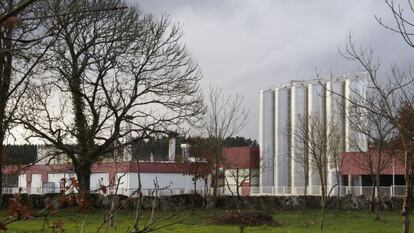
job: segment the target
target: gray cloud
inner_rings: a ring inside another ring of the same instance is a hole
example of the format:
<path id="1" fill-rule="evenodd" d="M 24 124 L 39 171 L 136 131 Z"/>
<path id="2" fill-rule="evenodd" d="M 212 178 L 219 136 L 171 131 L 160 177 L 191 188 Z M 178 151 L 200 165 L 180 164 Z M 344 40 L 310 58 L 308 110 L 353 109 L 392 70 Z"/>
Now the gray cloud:
<path id="1" fill-rule="evenodd" d="M 356 72 L 360 70 L 357 64 L 345 60 L 338 53 L 338 48 L 344 46 L 349 32 L 351 31 L 356 41 L 363 46 L 372 46 L 380 57 L 385 71 L 391 63 L 396 63 L 405 68 L 412 64 L 414 54 L 398 35 L 382 28 L 374 19 L 374 15 L 381 16 L 385 21 L 393 23 L 390 12 L 382 1 L 372 0 L 350 1 L 323 1 L 312 0 L 308 1 L 236 0 L 219 1 L 215 0 L 130 0 L 131 4 L 137 5 L 144 10 L 156 14 L 167 13 L 173 21 L 177 21 L 182 25 L 184 33 L 183 40 L 200 66 L 205 76 L 201 87 L 206 88 L 211 84 L 221 87 L 230 94 L 240 94 L 244 96 L 246 107 L 250 112 L 249 123 L 240 135 L 257 138 L 258 132 L 258 92 L 261 87 L 275 85 L 293 79 L 307 79 L 315 77 L 315 66 L 324 73 L 340 74 Z"/>

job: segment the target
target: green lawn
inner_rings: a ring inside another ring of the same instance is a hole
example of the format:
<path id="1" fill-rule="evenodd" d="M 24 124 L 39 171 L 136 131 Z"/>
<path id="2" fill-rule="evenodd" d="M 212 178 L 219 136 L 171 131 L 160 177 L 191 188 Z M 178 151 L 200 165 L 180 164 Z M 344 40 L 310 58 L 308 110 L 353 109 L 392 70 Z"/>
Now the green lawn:
<path id="1" fill-rule="evenodd" d="M 401 232 L 401 217 L 399 212 L 381 212 L 383 221 L 374 221 L 372 213 L 365 211 L 344 211 L 337 214 L 333 211 L 328 211 L 326 218 L 326 227 L 324 232 L 331 232 L 344 233 L 348 232 L 373 233 L 384 233 Z M 262 226 L 245 228 L 245 232 L 266 232 L 289 233 L 314 232 L 320 232 L 319 227 L 319 211 L 309 211 L 305 213 L 301 211 L 281 211 L 275 213 L 274 218 L 283 226 L 277 227 Z M 206 233 L 239 232 L 238 226 L 224 225 L 217 225 L 212 223 L 212 211 L 204 210 L 199 210 L 193 214 L 189 211 L 182 213 L 186 220 L 182 223 L 156 232 L 193 232 Z M 102 212 L 89 213 L 87 216 L 75 210 L 66 210 L 55 214 L 52 218 L 53 221 L 60 219 L 64 222 L 64 227 L 67 232 L 79 232 L 79 228 L 83 221 L 86 221 L 87 225 L 84 232 L 87 233 L 96 232 L 96 228 L 102 221 Z M 18 222 L 8 225 L 8 232 L 41 232 L 43 221 L 39 219 Z M 104 230 L 100 232 L 127 232 L 127 229 L 132 227 L 134 215 L 133 211 L 124 211 L 118 214 L 118 229 Z M 3 210 L 0 215 L 3 220 L 5 217 L 6 213 Z M 217 211 L 218 216 L 223 215 L 224 211 Z"/>

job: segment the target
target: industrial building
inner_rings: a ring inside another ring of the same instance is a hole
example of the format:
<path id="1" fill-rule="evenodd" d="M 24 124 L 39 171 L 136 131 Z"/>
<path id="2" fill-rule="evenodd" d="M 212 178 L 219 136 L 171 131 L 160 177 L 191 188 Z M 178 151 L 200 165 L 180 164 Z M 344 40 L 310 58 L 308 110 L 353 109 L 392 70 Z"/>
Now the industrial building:
<path id="1" fill-rule="evenodd" d="M 265 194 L 288 195 L 303 195 L 306 187 L 307 194 L 320 193 L 320 181 L 311 165 L 306 176 L 304 166 L 299 161 L 307 159 L 306 149 L 298 149 L 300 146 L 294 138 L 295 132 L 304 125 L 311 116 L 320 116 L 321 122 L 335 122 L 340 139 L 339 152 L 353 151 L 353 145 L 348 141 L 351 136 L 358 139 L 360 146 L 364 147 L 366 143 L 361 135 L 352 132 L 348 120 L 349 111 L 351 104 L 349 100 L 365 94 L 366 90 L 366 79 L 363 74 L 339 76 L 322 79 L 303 81 L 294 81 L 271 88 L 261 89 L 260 94 L 259 143 L 260 147 L 260 192 Z M 326 171 L 328 191 L 336 182 L 336 168 L 332 166 L 327 166 Z"/>
<path id="2" fill-rule="evenodd" d="M 201 179 L 194 180 L 194 176 L 189 173 L 187 168 L 192 164 L 199 166 L 206 166 L 205 162 L 192 161 L 190 157 L 186 157 L 189 145 L 187 144 L 176 145 L 175 138 L 170 138 L 168 145 L 168 160 L 154 160 L 154 156 L 150 156 L 149 160 L 138 160 L 133 158 L 130 148 L 120 148 L 115 156 L 108 156 L 100 162 L 94 163 L 91 169 L 92 173 L 90 179 L 91 192 L 99 191 L 101 185 L 108 186 L 109 193 L 116 193 L 125 195 L 129 195 L 135 191 L 140 183 L 144 195 L 150 195 L 154 189 L 154 182 L 156 178 L 159 186 L 159 187 L 169 194 L 180 194 L 192 190 L 195 186 L 197 190 L 204 190 L 205 186 L 211 184 L 209 179 L 205 185 L 205 181 Z M 2 172 L 5 176 L 14 182 L 7 185 L 3 189 L 3 193 L 16 193 L 20 188 L 22 192 L 32 194 L 59 193 L 64 187 L 62 183 L 62 179 L 68 180 L 72 177 L 76 177 L 72 164 L 65 154 L 60 153 L 56 148 L 50 145 L 36 145 L 28 146 L 14 146 L 18 148 L 30 147 L 30 156 L 35 157 L 30 164 L 9 165 L 4 167 Z M 181 148 L 181 160 L 176 159 L 176 150 L 177 146 Z M 21 150 L 20 157 L 28 155 L 26 151 Z M 138 171 L 140 175 L 138 178 Z"/>
<path id="3" fill-rule="evenodd" d="M 158 195 L 172 195 L 192 193 L 197 192 L 204 195 L 211 192 L 211 176 L 207 174 L 207 178 L 194 175 L 194 172 L 211 169 L 205 161 L 197 159 L 189 152 L 191 145 L 187 144 L 176 145 L 176 138 L 169 138 L 167 150 L 163 150 L 164 156 L 150 154 L 147 159 L 142 155 L 132 154 L 133 149 L 128 149 L 117 150 L 116 161 L 112 156 L 94 164 L 91 169 L 92 173 L 90 179 L 91 192 L 99 192 L 101 185 L 108 186 L 107 192 L 125 195 L 130 195 L 135 192 L 140 182 L 143 195 L 151 195 L 154 190 L 154 182 L 156 178 L 160 189 Z M 19 163 L 15 162 L 3 167 L 3 193 L 12 194 L 20 192 L 32 194 L 58 193 L 65 188 L 64 180 L 70 183 L 70 178 L 76 177 L 72 164 L 65 155 L 61 153 L 54 147 L 50 145 L 17 145 L 8 147 L 11 154 L 17 158 L 28 158 Z M 242 187 L 243 195 L 249 195 L 251 187 L 258 187 L 259 153 L 258 147 L 250 146 L 223 148 L 223 161 L 220 165 L 219 174 L 219 184 L 218 195 L 228 195 L 238 187 Z M 180 148 L 181 155 L 176 155 L 176 148 Z M 166 158 L 161 160 L 156 158 Z"/>

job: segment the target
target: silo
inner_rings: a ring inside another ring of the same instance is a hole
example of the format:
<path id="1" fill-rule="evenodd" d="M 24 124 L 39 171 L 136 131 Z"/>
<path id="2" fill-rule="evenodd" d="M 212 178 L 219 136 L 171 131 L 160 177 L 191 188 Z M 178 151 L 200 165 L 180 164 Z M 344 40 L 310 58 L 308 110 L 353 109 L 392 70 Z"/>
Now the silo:
<path id="1" fill-rule="evenodd" d="M 319 153 L 315 150 L 318 148 L 317 145 L 309 145 L 310 143 L 314 144 L 325 141 L 321 138 L 314 138 L 317 137 L 322 137 L 319 131 L 326 125 L 326 105 L 325 86 L 324 88 L 325 83 L 321 83 L 314 81 L 308 84 L 308 110 L 308 116 L 307 120 L 308 127 L 309 137 L 314 137 L 307 142 L 310 147 L 315 146 L 312 150 L 306 150 L 309 151 L 308 157 L 309 161 L 309 194 L 318 194 L 320 190 L 320 176 L 318 172 L 318 166 L 324 165 L 319 163 L 318 156 L 325 156 L 327 155 L 322 155 L 323 151 Z"/>
<path id="2" fill-rule="evenodd" d="M 275 89 L 275 162 L 274 160 L 275 168 L 275 184 L 275 192 L 278 194 L 284 194 L 288 192 L 289 180 L 290 167 L 289 152 L 289 127 L 290 122 L 289 115 L 289 98 L 290 86 L 282 86 Z"/>
<path id="3" fill-rule="evenodd" d="M 260 157 L 260 165 L 261 169 L 260 176 L 260 185 L 263 193 L 268 193 L 272 192 L 273 187 L 274 183 L 274 148 L 275 136 L 274 132 L 275 112 L 275 106 L 274 101 L 275 97 L 274 90 L 267 89 L 260 91 L 260 110 L 259 135 Z"/>
<path id="4" fill-rule="evenodd" d="M 307 91 L 305 86 L 303 82 L 302 83 L 292 84 L 291 93 L 291 126 L 290 124 L 291 130 L 290 150 L 291 168 L 291 182 L 292 194 L 304 194 L 305 178 L 305 171 L 304 173 L 305 165 L 305 158 L 304 151 L 305 147 L 304 143 L 299 142 L 295 136 L 299 134 L 300 129 L 304 127 L 304 121 L 307 117 L 307 99 Z"/>
<path id="5" fill-rule="evenodd" d="M 361 133 L 357 132 L 349 120 L 354 120 L 355 122 L 359 122 L 364 123 L 363 114 L 360 114 L 365 111 L 362 107 L 357 107 L 363 104 L 363 102 L 366 97 L 366 85 L 364 77 L 355 76 L 355 78 L 351 78 L 346 80 L 345 85 L 345 94 L 346 98 L 345 103 L 345 113 L 346 117 L 345 124 L 345 147 L 346 151 L 367 151 L 367 140 L 365 136 Z"/>
<path id="6" fill-rule="evenodd" d="M 345 80 L 337 78 L 328 82 L 326 85 L 326 110 L 327 124 L 333 126 L 337 132 L 340 139 L 340 144 L 338 147 L 338 151 L 345 151 L 345 117 L 346 119 L 345 112 L 345 100 L 343 97 L 345 94 Z"/>

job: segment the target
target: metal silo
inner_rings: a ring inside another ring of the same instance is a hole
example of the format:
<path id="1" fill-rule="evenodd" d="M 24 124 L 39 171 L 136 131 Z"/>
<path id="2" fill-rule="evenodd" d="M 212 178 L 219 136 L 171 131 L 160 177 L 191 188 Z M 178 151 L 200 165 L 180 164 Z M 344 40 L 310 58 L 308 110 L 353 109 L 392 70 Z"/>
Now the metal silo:
<path id="1" fill-rule="evenodd" d="M 305 181 L 305 174 L 304 169 L 305 160 L 304 149 L 305 145 L 297 140 L 294 136 L 298 134 L 300 128 L 303 128 L 304 120 L 307 116 L 307 94 L 307 90 L 303 82 L 302 83 L 294 84 L 291 89 L 291 133 L 290 148 L 291 170 L 291 186 L 293 194 L 303 194 L 305 190 L 304 191 Z"/>
<path id="2" fill-rule="evenodd" d="M 319 130 L 321 128 L 318 126 L 326 126 L 326 102 L 325 87 L 325 83 L 320 83 L 317 81 L 313 81 L 307 85 L 308 89 L 308 109 L 307 107 L 308 115 L 308 128 L 310 133 L 309 137 L 320 137 L 321 135 L 317 132 L 311 132 L 311 129 Z M 318 194 L 320 190 L 320 177 L 318 171 L 318 162 L 315 162 L 315 151 L 308 155 L 309 163 L 309 194 Z M 324 141 L 323 140 L 315 139 L 313 142 L 315 143 Z M 327 156 L 325 155 L 316 155 L 317 156 Z M 315 126 L 310 124 L 319 124 Z"/>
<path id="3" fill-rule="evenodd" d="M 275 99 L 274 91 L 270 89 L 260 90 L 260 111 L 259 134 L 260 156 L 260 165 L 261 169 L 260 176 L 260 184 L 262 192 L 267 193 L 271 193 L 273 188 L 274 182 L 274 148 L 275 136 L 274 132 L 275 110 L 274 98 Z"/>
<path id="4" fill-rule="evenodd" d="M 282 86 L 275 89 L 275 162 L 274 160 L 275 168 L 275 184 L 275 192 L 278 194 L 285 194 L 290 192 L 288 188 L 289 184 L 290 165 L 289 154 L 289 129 L 290 121 L 289 116 L 290 90 L 290 86 Z"/>

